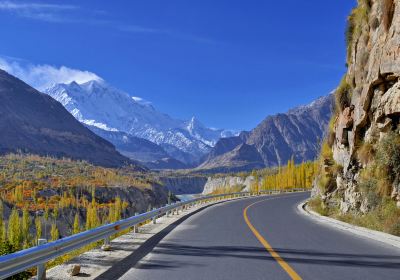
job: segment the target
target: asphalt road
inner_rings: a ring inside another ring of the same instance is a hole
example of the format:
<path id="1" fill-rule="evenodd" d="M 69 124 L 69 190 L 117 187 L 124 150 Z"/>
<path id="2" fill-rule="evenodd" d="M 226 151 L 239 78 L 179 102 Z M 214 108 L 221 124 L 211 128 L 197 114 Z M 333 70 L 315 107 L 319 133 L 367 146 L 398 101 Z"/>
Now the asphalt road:
<path id="1" fill-rule="evenodd" d="M 298 213 L 296 207 L 299 202 L 307 198 L 308 192 L 267 197 L 252 198 L 223 203 L 209 207 L 185 219 L 180 223 L 172 226 L 149 244 L 137 255 L 120 264 L 107 273 L 107 279 L 142 280 L 153 279 L 189 280 L 194 279 L 352 279 L 400 279 L 400 250 L 368 239 L 364 239 L 317 223 Z M 243 212 L 247 206 L 247 224 Z"/>

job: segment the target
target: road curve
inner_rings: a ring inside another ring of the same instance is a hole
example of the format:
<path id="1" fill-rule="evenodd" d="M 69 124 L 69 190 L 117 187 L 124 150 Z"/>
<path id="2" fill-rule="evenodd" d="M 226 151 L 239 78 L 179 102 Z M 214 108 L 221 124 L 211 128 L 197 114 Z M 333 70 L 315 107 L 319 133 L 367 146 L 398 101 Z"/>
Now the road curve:
<path id="1" fill-rule="evenodd" d="M 296 193 L 266 197 L 259 197 L 228 202 L 209 207 L 185 219 L 179 224 L 173 225 L 168 232 L 161 233 L 160 239 L 148 243 L 142 251 L 114 267 L 99 279 L 147 280 L 168 279 L 180 280 L 203 279 L 342 279 L 399 279 L 400 265 L 400 250 L 382 244 L 371 240 L 360 238 L 324 225 L 318 224 L 298 213 L 296 207 L 298 203 L 308 197 L 310 193 Z"/>

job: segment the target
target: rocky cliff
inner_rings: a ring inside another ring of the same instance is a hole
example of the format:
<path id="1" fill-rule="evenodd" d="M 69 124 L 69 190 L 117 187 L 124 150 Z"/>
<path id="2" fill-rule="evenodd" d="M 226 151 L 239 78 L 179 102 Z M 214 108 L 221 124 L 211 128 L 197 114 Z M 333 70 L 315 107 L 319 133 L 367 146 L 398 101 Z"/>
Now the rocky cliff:
<path id="1" fill-rule="evenodd" d="M 339 208 L 343 212 L 366 213 L 378 205 L 382 198 L 392 198 L 400 206 L 399 184 L 400 180 L 400 138 L 399 134 L 400 100 L 400 0 L 358 0 L 358 7 L 353 10 L 348 20 L 347 40 L 348 46 L 348 55 L 347 59 L 348 69 L 347 73 L 336 92 L 336 114 L 332 122 L 331 131 L 322 151 L 321 156 L 322 169 L 315 183 L 313 195 L 322 197 L 326 205 Z"/>
<path id="2" fill-rule="evenodd" d="M 250 191 L 255 179 L 253 176 L 239 177 L 241 176 L 229 176 L 225 177 L 209 177 L 204 187 L 203 195 L 214 193 L 227 193 L 231 191 Z"/>
<path id="3" fill-rule="evenodd" d="M 207 177 L 200 175 L 175 175 L 172 174 L 168 175 L 163 175 L 159 177 L 160 182 L 162 183 L 164 187 L 173 193 L 177 195 L 188 194 L 195 194 L 202 193 L 205 185 L 207 181 Z"/>

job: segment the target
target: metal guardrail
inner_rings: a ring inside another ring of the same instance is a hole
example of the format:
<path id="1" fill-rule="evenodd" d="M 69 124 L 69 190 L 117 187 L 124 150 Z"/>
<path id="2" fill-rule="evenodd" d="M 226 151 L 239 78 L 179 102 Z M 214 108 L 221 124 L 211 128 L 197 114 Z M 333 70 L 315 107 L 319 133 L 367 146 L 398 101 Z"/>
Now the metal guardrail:
<path id="1" fill-rule="evenodd" d="M 51 260 L 64 255 L 72 251 L 83 247 L 97 241 L 104 240 L 107 245 L 110 237 L 115 234 L 149 220 L 155 221 L 158 217 L 172 213 L 181 210 L 187 206 L 193 206 L 200 202 L 205 202 L 217 199 L 230 199 L 251 196 L 251 192 L 238 192 L 240 193 L 223 194 L 207 196 L 197 198 L 183 202 L 179 202 L 169 205 L 141 214 L 137 215 L 109 224 L 105 225 L 73 235 L 48 243 L 16 252 L 8 255 L 0 256 L 0 279 L 6 278 L 36 266 L 38 266 L 38 271 L 44 272 L 44 264 Z M 260 191 L 259 194 L 283 192 L 278 190 L 269 190 L 267 191 Z M 306 189 L 293 189 L 287 191 L 303 191 Z M 39 280 L 45 278 L 38 273 Z"/>

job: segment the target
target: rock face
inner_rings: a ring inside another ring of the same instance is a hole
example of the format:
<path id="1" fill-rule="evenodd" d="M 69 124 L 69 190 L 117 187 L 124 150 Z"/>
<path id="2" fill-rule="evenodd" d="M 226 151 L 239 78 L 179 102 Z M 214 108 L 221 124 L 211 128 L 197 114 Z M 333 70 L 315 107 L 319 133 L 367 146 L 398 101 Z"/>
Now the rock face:
<path id="1" fill-rule="evenodd" d="M 315 159 L 319 151 L 321 141 L 326 133 L 329 121 L 331 117 L 333 109 L 333 94 L 321 98 L 306 106 L 302 106 L 291 110 L 284 114 L 280 114 L 268 117 L 254 129 L 249 132 L 243 132 L 239 136 L 221 139 L 217 143 L 205 160 L 197 169 L 212 172 L 226 172 L 247 171 L 252 169 L 283 165 L 293 156 L 296 163 Z"/>
<path id="2" fill-rule="evenodd" d="M 169 190 L 173 193 L 177 195 L 188 194 L 198 194 L 203 192 L 205 186 L 207 181 L 207 177 L 199 175 L 169 175 L 164 176 L 160 176 L 159 179 L 165 188 Z"/>
<path id="3" fill-rule="evenodd" d="M 0 129 L 1 133 L 0 142 L 0 154 L 20 151 L 35 154 L 84 160 L 99 165 L 114 167 L 134 163 L 116 151 L 114 146 L 110 143 L 96 135 L 76 120 L 61 104 L 50 97 L 37 91 L 20 80 L 10 75 L 4 71 L 0 70 Z"/>
<path id="4" fill-rule="evenodd" d="M 250 191 L 252 186 L 254 182 L 254 177 L 252 176 L 243 177 L 235 176 L 229 176 L 225 177 L 209 177 L 204 187 L 203 194 L 204 195 L 210 194 L 216 192 L 224 192 L 233 188 L 241 189 L 241 191 Z"/>
<path id="5" fill-rule="evenodd" d="M 368 143 L 374 149 L 390 131 L 398 133 L 400 114 L 400 0 L 391 0 L 383 1 L 373 0 L 368 3 L 359 2 L 359 6 L 354 10 L 350 18 L 348 36 L 349 43 L 348 48 L 348 71 L 344 82 L 349 85 L 352 94 L 348 94 L 348 102 L 344 102 L 342 108 L 338 108 L 333 135 L 335 135 L 332 147 L 334 161 L 342 170 L 333 176 L 336 183 L 335 188 L 321 193 L 316 184 L 314 194 L 320 193 L 326 202 L 338 204 L 342 212 L 366 212 L 370 207 L 370 203 L 359 187 L 360 179 L 366 164 L 359 159 L 360 147 Z M 399 200 L 397 193 L 398 187 L 393 184 L 392 188 L 393 198 Z M 337 95 L 341 94 L 339 88 Z M 335 198 L 339 198 L 338 202 Z"/>

